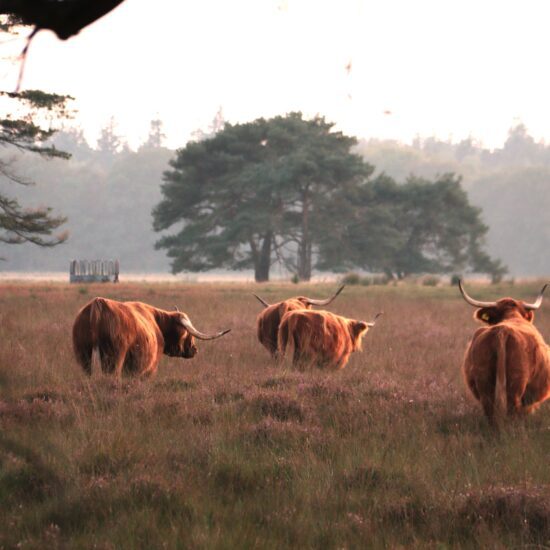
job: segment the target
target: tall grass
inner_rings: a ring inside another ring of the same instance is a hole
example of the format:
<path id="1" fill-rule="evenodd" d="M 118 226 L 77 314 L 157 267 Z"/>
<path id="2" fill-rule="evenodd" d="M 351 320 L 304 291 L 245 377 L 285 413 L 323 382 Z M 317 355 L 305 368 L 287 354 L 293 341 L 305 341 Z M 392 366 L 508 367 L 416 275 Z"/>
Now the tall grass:
<path id="1" fill-rule="evenodd" d="M 259 290 L 251 285 L 100 285 L 81 288 L 59 284 L 5 284 L 0 287 L 0 548 L 399 548 L 515 547 L 550 544 L 550 411 L 547 403 L 532 418 L 513 422 L 497 435 L 489 429 L 478 405 L 466 394 L 460 370 L 463 351 L 476 326 L 471 309 L 453 288 L 417 287 L 348 287 L 330 308 L 338 314 L 369 320 L 378 310 L 386 313 L 365 338 L 364 352 L 353 355 L 346 369 L 332 374 L 317 370 L 299 372 L 274 364 L 255 338 L 254 325 L 259 306 L 249 292 Z M 71 326 L 78 309 L 94 296 L 142 300 L 167 309 L 175 305 L 187 312 L 199 330 L 210 331 L 231 327 L 233 332 L 220 340 L 199 343 L 199 354 L 192 360 L 163 358 L 156 378 L 142 382 L 126 378 L 120 383 L 96 372 L 89 380 L 80 372 L 71 354 Z M 332 292 L 332 286 L 263 285 L 259 292 L 269 302 L 298 294 L 322 297 Z M 471 289 L 476 298 L 490 299 L 513 292 L 515 297 L 533 299 L 540 285 Z M 535 321 L 543 334 L 550 336 L 550 311 L 544 304 Z"/>

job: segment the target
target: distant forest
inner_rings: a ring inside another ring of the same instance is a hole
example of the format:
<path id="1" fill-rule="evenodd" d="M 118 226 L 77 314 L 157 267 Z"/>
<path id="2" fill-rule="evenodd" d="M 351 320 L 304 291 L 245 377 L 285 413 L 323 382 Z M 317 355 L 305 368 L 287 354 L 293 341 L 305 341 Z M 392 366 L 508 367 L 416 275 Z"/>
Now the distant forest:
<path id="1" fill-rule="evenodd" d="M 152 120 L 149 138 L 134 152 L 117 133 L 113 123 L 104 129 L 94 149 L 77 130 L 59 131 L 53 139 L 54 146 L 73 154 L 70 160 L 42 160 L 31 155 L 2 152 L 3 159 L 11 161 L 13 169 L 37 185 L 25 187 L 0 181 L 0 186 L 5 193 L 18 197 L 25 206 L 52 206 L 55 214 L 69 217 L 65 227 L 69 232 L 69 239 L 58 247 L 44 249 L 31 245 L 0 245 L 0 271 L 66 271 L 72 258 L 119 258 L 122 272 L 170 272 L 170 261 L 164 250 L 155 250 L 154 245 L 161 235 L 153 231 L 151 210 L 161 201 L 162 175 L 177 152 L 163 146 L 162 122 Z M 511 129 L 502 149 L 488 150 L 471 138 L 455 143 L 433 138 L 418 138 L 408 145 L 394 141 L 360 140 L 355 150 L 380 173 L 384 172 L 399 182 L 406 182 L 411 175 L 430 178 L 447 173 L 458 174 L 472 204 L 483 209 L 482 219 L 489 227 L 486 249 L 492 257 L 502 260 L 512 276 L 536 276 L 550 273 L 550 208 L 550 146 L 534 140 L 522 124 Z M 198 132 L 197 139 L 207 136 Z"/>

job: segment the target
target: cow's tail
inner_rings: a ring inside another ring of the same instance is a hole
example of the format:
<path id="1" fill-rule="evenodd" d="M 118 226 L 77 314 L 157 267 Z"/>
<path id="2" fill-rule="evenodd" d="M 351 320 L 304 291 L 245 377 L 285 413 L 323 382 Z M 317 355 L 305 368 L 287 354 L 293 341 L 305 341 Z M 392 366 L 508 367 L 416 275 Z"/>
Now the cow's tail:
<path id="1" fill-rule="evenodd" d="M 277 343 L 277 347 L 278 355 L 281 360 L 284 359 L 285 354 L 289 341 L 290 334 L 289 319 L 287 316 L 284 316 L 280 324 L 278 332 Z"/>
<path id="2" fill-rule="evenodd" d="M 507 333 L 502 330 L 498 332 L 497 338 L 496 377 L 494 403 L 494 415 L 497 419 L 501 419 L 507 414 L 507 389 L 506 366 L 506 355 Z"/>
<path id="3" fill-rule="evenodd" d="M 93 347 L 97 347 L 99 340 L 99 332 L 103 310 L 106 306 L 104 299 L 100 298 L 95 298 L 92 302 L 90 306 L 89 326 L 90 330 L 90 340 Z"/>

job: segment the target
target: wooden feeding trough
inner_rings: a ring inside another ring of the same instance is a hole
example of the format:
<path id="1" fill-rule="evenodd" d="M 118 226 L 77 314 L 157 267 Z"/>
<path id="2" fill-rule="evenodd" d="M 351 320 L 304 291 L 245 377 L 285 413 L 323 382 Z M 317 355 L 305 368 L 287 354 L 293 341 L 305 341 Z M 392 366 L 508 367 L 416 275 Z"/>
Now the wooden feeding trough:
<path id="1" fill-rule="evenodd" d="M 72 260 L 70 263 L 70 283 L 103 282 L 112 282 L 117 283 L 119 280 L 119 260 Z"/>

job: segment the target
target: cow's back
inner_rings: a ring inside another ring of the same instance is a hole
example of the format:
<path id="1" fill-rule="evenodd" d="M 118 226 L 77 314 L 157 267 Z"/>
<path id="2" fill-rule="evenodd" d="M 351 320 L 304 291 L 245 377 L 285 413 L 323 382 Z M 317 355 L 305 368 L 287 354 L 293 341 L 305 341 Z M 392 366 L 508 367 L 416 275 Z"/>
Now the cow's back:
<path id="1" fill-rule="evenodd" d="M 491 417 L 493 404 L 497 398 L 497 381 L 499 374 L 499 368 L 503 369 L 500 374 L 503 380 L 507 409 L 519 411 L 523 405 L 546 398 L 550 384 L 550 363 L 548 357 L 548 348 L 538 330 L 530 323 L 511 320 L 502 322 L 492 326 L 478 329 L 474 335 L 465 355 L 463 369 L 467 384 L 476 398 L 481 401 L 489 417 Z"/>
<path id="2" fill-rule="evenodd" d="M 99 345 L 103 341 L 109 341 L 113 339 L 117 333 L 123 331 L 127 333 L 135 331 L 136 322 L 134 313 L 130 310 L 126 304 L 113 301 L 105 298 L 98 297 L 93 299 L 80 310 L 73 325 L 73 337 L 74 341 L 90 344 L 95 347 Z"/>
<path id="3" fill-rule="evenodd" d="M 282 318 L 280 327 L 281 335 L 285 339 L 284 346 L 293 343 L 295 350 L 295 358 L 314 359 L 321 365 L 325 363 L 338 363 L 343 357 L 347 357 L 352 352 L 352 345 L 345 321 L 341 318 L 329 312 L 323 311 L 305 310 L 288 311 Z M 281 348 L 283 338 L 279 338 Z"/>
<path id="4" fill-rule="evenodd" d="M 536 363 L 539 363 L 542 358 L 540 350 L 548 348 L 539 333 L 531 324 L 510 322 L 503 322 L 492 326 L 479 328 L 475 333 L 467 350 L 465 359 L 469 368 L 494 369 L 499 351 L 499 344 L 503 339 L 506 343 L 505 352 L 509 364 L 528 368 L 529 374 Z"/>

